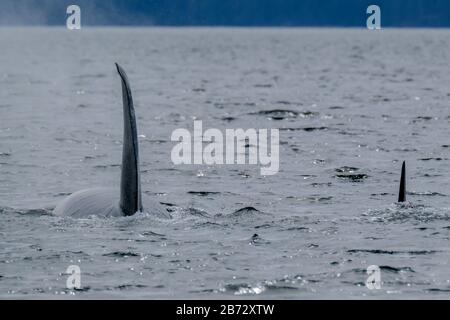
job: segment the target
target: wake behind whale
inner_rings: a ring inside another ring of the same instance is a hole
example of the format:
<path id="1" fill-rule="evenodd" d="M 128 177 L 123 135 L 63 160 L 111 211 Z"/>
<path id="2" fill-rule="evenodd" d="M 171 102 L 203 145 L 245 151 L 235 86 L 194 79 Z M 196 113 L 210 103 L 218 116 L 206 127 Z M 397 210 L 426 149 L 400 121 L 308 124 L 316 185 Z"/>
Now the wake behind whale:
<path id="1" fill-rule="evenodd" d="M 105 217 L 118 216 L 129 216 L 139 212 L 145 212 L 166 218 L 170 217 L 168 211 L 158 202 L 151 199 L 141 192 L 141 187 L 139 163 L 139 148 L 135 113 L 131 91 L 127 76 L 124 70 L 116 63 L 117 70 L 121 79 L 123 103 L 123 116 L 124 122 L 121 178 L 120 189 L 108 188 L 95 188 L 82 190 L 74 193 L 57 205 L 53 212 L 55 215 L 64 216 L 68 216 L 76 218 L 87 217 L 93 215 Z"/>

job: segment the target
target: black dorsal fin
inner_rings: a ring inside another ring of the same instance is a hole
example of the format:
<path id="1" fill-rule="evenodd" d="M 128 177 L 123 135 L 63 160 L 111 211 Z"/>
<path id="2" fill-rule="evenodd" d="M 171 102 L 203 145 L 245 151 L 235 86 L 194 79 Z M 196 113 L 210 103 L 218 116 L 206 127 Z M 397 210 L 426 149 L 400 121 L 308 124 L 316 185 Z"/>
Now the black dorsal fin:
<path id="1" fill-rule="evenodd" d="M 141 187 L 140 180 L 139 155 L 139 149 L 135 114 L 130 86 L 125 71 L 116 63 L 117 70 L 121 78 L 123 102 L 123 114 L 124 124 L 122 162 L 120 196 L 120 207 L 125 215 L 132 215 L 139 211 L 142 211 Z"/>
<path id="2" fill-rule="evenodd" d="M 405 202 L 406 200 L 406 185 L 405 178 L 406 180 L 405 173 L 405 161 L 403 161 L 401 173 L 400 185 L 399 190 L 398 202 Z"/>

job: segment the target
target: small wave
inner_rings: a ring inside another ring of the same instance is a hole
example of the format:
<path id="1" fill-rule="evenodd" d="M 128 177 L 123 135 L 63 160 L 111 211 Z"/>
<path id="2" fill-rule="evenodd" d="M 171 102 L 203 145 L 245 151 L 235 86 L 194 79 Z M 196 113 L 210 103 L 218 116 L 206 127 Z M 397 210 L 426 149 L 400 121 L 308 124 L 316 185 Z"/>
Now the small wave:
<path id="1" fill-rule="evenodd" d="M 140 284 L 120 284 L 122 285 L 115 286 L 114 289 L 120 290 L 124 290 L 139 289 L 147 288 L 148 286 Z"/>
<path id="2" fill-rule="evenodd" d="M 252 115 L 261 115 L 265 116 L 269 119 L 274 120 L 281 120 L 300 117 L 301 118 L 308 118 L 318 116 L 317 112 L 308 111 L 300 112 L 292 110 L 286 109 L 273 109 L 271 110 L 264 110 L 254 113 L 249 113 Z"/>
<path id="3" fill-rule="evenodd" d="M 446 293 L 450 292 L 450 287 L 448 288 L 444 288 L 446 289 L 440 288 L 431 288 L 426 290 L 426 291 L 434 293 Z"/>
<path id="4" fill-rule="evenodd" d="M 337 168 L 335 170 L 336 172 L 341 173 L 352 173 L 356 171 L 360 170 L 360 169 L 356 167 L 344 166 L 343 167 Z"/>
<path id="5" fill-rule="evenodd" d="M 289 231 L 297 231 L 312 232 L 312 230 L 310 228 L 301 226 L 295 226 L 293 227 L 289 227 L 284 230 Z"/>
<path id="6" fill-rule="evenodd" d="M 270 244 L 270 241 L 263 239 L 262 237 L 255 233 L 250 239 L 249 241 L 251 242 L 248 242 L 252 245 Z"/>
<path id="7" fill-rule="evenodd" d="M 18 209 L 7 207 L 0 207 L 0 213 L 11 214 L 17 214 L 31 216 L 51 216 L 53 211 L 53 208 L 47 208 L 27 209 Z"/>
<path id="8" fill-rule="evenodd" d="M 184 208 L 179 208 L 177 207 L 176 209 L 172 211 L 172 217 L 176 220 L 190 218 L 209 218 L 210 214 L 206 211 L 205 210 L 192 207 Z"/>
<path id="9" fill-rule="evenodd" d="M 344 167 L 337 168 L 335 169 L 336 175 L 335 173 L 335 177 L 342 179 L 349 180 L 357 182 L 361 181 L 369 177 L 366 173 L 362 173 L 359 168 L 347 166 L 342 166 Z"/>
<path id="10" fill-rule="evenodd" d="M 114 252 L 103 254 L 104 255 L 102 256 L 119 258 L 135 257 L 139 257 L 140 255 L 140 254 L 132 252 L 126 251 L 128 252 L 116 251 Z"/>
<path id="11" fill-rule="evenodd" d="M 280 131 L 302 131 L 309 132 L 320 131 L 324 131 L 329 130 L 329 128 L 324 126 L 319 126 L 321 127 L 302 127 L 294 128 L 296 127 L 283 128 L 279 128 Z"/>
<path id="12" fill-rule="evenodd" d="M 351 174 L 347 173 L 345 174 L 336 174 L 336 177 L 343 179 L 359 182 L 367 178 L 368 176 L 367 174 L 361 173 L 353 173 Z"/>
<path id="13" fill-rule="evenodd" d="M 228 284 L 223 287 L 220 291 L 227 292 L 231 291 L 234 295 L 257 295 L 262 293 L 266 290 L 265 286 L 261 285 L 252 286 L 248 284 L 243 283 L 241 284 Z"/>
<path id="14" fill-rule="evenodd" d="M 233 284 L 227 284 L 219 291 L 226 292 L 230 292 L 235 295 L 241 296 L 242 295 L 258 295 L 266 292 L 273 291 L 278 291 L 276 292 L 288 290 L 290 291 L 294 290 L 298 290 L 300 289 L 288 283 L 282 281 L 272 280 L 267 280 L 262 282 L 261 282 L 254 285 L 245 283 Z"/>
<path id="15" fill-rule="evenodd" d="M 415 152 L 419 151 L 415 148 L 408 148 L 405 147 L 401 148 L 395 148 L 394 151 L 405 152 Z"/>
<path id="16" fill-rule="evenodd" d="M 58 193 L 51 195 L 54 197 L 62 197 L 69 196 L 73 193 L 69 192 L 58 192 Z"/>
<path id="17" fill-rule="evenodd" d="M 346 251 L 349 253 L 364 253 L 377 254 L 396 255 L 400 255 L 404 254 L 409 255 L 424 255 L 433 254 L 439 251 L 431 250 L 421 250 L 401 251 L 394 250 L 374 249 L 350 249 Z"/>
<path id="18" fill-rule="evenodd" d="M 251 206 L 247 206 L 236 210 L 230 213 L 219 213 L 213 217 L 218 222 L 222 223 L 224 226 L 232 224 L 239 223 L 245 220 L 247 223 L 251 223 L 255 226 L 261 226 L 267 222 L 266 218 L 270 217 L 271 214 L 263 212 Z"/>
<path id="19" fill-rule="evenodd" d="M 447 195 L 437 192 L 418 192 L 410 191 L 406 193 L 409 195 L 426 196 L 441 196 L 445 197 Z"/>
<path id="20" fill-rule="evenodd" d="M 189 207 L 191 208 L 184 209 L 183 212 L 185 212 L 187 215 L 201 217 L 208 217 L 210 216 L 208 212 L 202 209 L 200 209 Z"/>
<path id="21" fill-rule="evenodd" d="M 175 204 L 166 202 L 159 202 L 159 203 L 167 208 L 165 208 L 166 210 L 169 214 L 176 211 L 177 210 L 177 206 Z"/>
<path id="22" fill-rule="evenodd" d="M 415 272 L 412 268 L 408 266 L 402 267 L 395 267 L 387 265 L 381 265 L 379 266 L 380 270 L 390 273 L 392 273 L 396 274 L 408 272 L 412 273 L 416 273 Z M 367 270 L 363 268 L 354 268 L 356 269 L 352 269 L 351 272 L 362 274 L 366 274 L 367 272 Z"/>
<path id="23" fill-rule="evenodd" d="M 450 208 L 442 208 L 440 209 L 413 204 L 409 202 L 400 204 L 396 203 L 384 209 L 369 210 L 362 215 L 374 222 L 381 222 L 385 223 L 392 222 L 405 222 L 409 221 L 426 222 L 437 221 L 442 220 L 446 221 L 450 220 Z"/>
<path id="24" fill-rule="evenodd" d="M 302 105 L 302 103 L 300 102 L 293 102 L 285 100 L 279 100 L 274 102 L 277 104 L 284 105 Z"/>
<path id="25" fill-rule="evenodd" d="M 424 121 L 437 120 L 439 119 L 437 117 L 425 116 L 419 116 L 417 117 L 410 122 L 415 123 Z"/>
<path id="26" fill-rule="evenodd" d="M 334 198 L 331 196 L 327 196 L 323 197 L 319 196 L 313 196 L 305 198 L 307 200 L 311 203 L 330 203 L 330 201 Z"/>
<path id="27" fill-rule="evenodd" d="M 199 196 L 203 196 L 204 198 L 204 196 L 213 195 L 222 194 L 219 192 L 203 191 L 189 191 L 186 193 Z"/>
<path id="28" fill-rule="evenodd" d="M 112 168 L 116 168 L 122 166 L 119 164 L 107 164 L 105 165 L 95 165 L 94 168 L 97 169 L 103 169 Z"/>
<path id="29" fill-rule="evenodd" d="M 257 88 L 271 88 L 274 86 L 271 84 L 255 84 L 254 87 Z"/>
<path id="30" fill-rule="evenodd" d="M 219 223 L 210 221 L 201 221 L 203 222 L 199 222 L 194 225 L 193 224 L 193 228 L 198 228 L 205 229 L 203 228 L 210 229 L 222 229 L 223 227 L 223 225 Z"/>
<path id="31" fill-rule="evenodd" d="M 245 207 L 237 210 L 230 214 L 230 216 L 236 217 L 251 216 L 262 214 L 262 212 L 253 207 L 249 206 L 250 207 Z"/>
<path id="32" fill-rule="evenodd" d="M 80 79 L 85 79 L 94 78 L 92 79 L 101 78 L 105 78 L 106 76 L 106 75 L 102 73 L 97 73 L 99 74 L 85 74 L 77 75 L 76 77 Z"/>
<path id="33" fill-rule="evenodd" d="M 394 267 L 386 265 L 384 266 L 379 266 L 381 270 L 393 273 L 397 273 L 408 272 L 415 273 L 415 272 L 412 268 L 408 266 L 404 267 Z"/>
<path id="34" fill-rule="evenodd" d="M 330 106 L 329 109 L 332 110 L 340 110 L 345 108 L 341 106 L 336 106 L 338 105 L 334 106 Z"/>
<path id="35" fill-rule="evenodd" d="M 315 182 L 310 184 L 312 185 L 310 186 L 315 187 L 319 187 L 324 186 L 331 187 L 333 184 L 331 182 L 327 182 L 319 183 Z"/>
<path id="36" fill-rule="evenodd" d="M 421 158 L 417 160 L 424 161 L 433 161 L 431 160 L 437 161 L 448 160 L 447 158 L 435 157 L 430 157 L 426 158 Z"/>
<path id="37" fill-rule="evenodd" d="M 227 122 L 231 122 L 235 120 L 236 120 L 236 118 L 231 116 L 226 116 L 228 117 L 223 117 L 220 119 Z"/>

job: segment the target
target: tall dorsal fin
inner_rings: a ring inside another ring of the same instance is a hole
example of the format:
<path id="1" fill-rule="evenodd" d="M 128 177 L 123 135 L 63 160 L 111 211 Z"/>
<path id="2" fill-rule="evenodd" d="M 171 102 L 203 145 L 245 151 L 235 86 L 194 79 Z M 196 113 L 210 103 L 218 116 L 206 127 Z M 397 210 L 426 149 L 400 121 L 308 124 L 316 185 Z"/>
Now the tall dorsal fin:
<path id="1" fill-rule="evenodd" d="M 122 162 L 120 196 L 120 207 L 125 215 L 132 215 L 142 210 L 141 187 L 140 179 L 139 156 L 139 149 L 135 114 L 130 86 L 125 71 L 116 63 L 117 70 L 121 78 L 123 102 L 123 114 L 124 124 Z"/>
<path id="2" fill-rule="evenodd" d="M 399 190 L 398 202 L 405 202 L 406 200 L 406 195 L 405 170 L 405 161 L 403 161 L 401 173 L 400 185 Z"/>

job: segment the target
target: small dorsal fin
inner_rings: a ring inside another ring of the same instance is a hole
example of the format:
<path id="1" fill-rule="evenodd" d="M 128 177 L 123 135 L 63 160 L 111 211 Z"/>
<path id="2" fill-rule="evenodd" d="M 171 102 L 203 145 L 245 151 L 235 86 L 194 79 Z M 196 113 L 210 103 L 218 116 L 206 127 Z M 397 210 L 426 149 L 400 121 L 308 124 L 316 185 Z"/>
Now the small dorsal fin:
<path id="1" fill-rule="evenodd" d="M 400 184 L 399 191 L 398 202 L 405 202 L 406 200 L 406 184 L 405 179 L 406 181 L 405 174 L 405 161 L 403 161 L 401 173 Z"/>
<path id="2" fill-rule="evenodd" d="M 124 121 L 123 142 L 121 177 L 120 196 L 120 207 L 125 215 L 132 215 L 139 211 L 142 211 L 141 186 L 140 179 L 139 156 L 139 149 L 135 113 L 131 91 L 127 76 L 124 70 L 116 63 L 117 70 L 121 78 L 123 103 L 123 117 Z"/>

